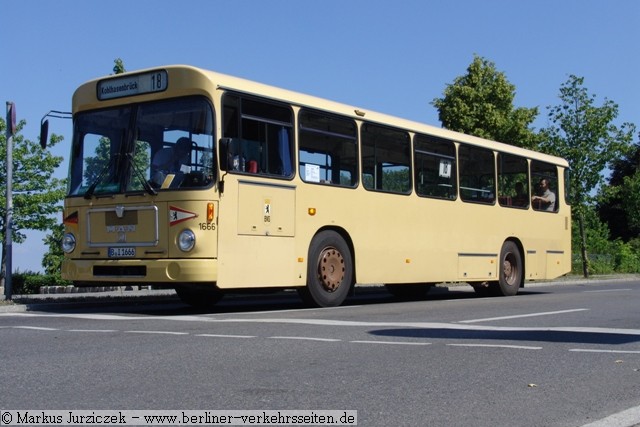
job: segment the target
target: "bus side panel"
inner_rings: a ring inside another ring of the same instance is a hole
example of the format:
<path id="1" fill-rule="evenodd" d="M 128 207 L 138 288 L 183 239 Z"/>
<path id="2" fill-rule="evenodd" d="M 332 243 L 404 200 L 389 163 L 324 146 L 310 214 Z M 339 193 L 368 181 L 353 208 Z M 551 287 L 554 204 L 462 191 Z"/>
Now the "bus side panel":
<path id="1" fill-rule="evenodd" d="M 544 272 L 543 257 L 537 253 L 538 251 L 531 249 L 527 249 L 525 257 L 525 280 L 538 280 L 544 276 Z"/>
<path id="2" fill-rule="evenodd" d="M 294 248 L 295 242 L 295 218 L 296 192 L 294 186 L 247 180 L 237 180 L 229 176 L 225 184 L 226 190 L 220 202 L 220 216 L 219 231 L 220 235 L 218 288 L 229 288 L 285 287 L 296 285 L 294 278 L 298 267 Z"/>
<path id="3" fill-rule="evenodd" d="M 350 200 L 344 203 L 348 206 L 360 206 L 357 215 L 337 211 L 337 207 L 327 206 L 322 209 L 333 211 L 333 218 L 343 218 L 340 222 L 352 237 L 355 249 L 357 283 L 396 283 L 497 280 L 499 271 L 499 256 L 503 243 L 510 238 L 523 246 L 522 258 L 525 263 L 525 279 L 551 279 L 567 273 L 571 270 L 570 225 L 570 212 L 566 205 L 557 213 L 538 212 L 531 209 L 516 209 L 493 205 L 385 194 L 362 191 L 350 192 Z M 332 197 L 333 206 L 342 206 L 337 197 Z"/>
<path id="4" fill-rule="evenodd" d="M 458 256 L 458 279 L 463 281 L 466 280 L 496 280 L 497 276 L 497 270 L 498 258 L 497 254 L 476 254 L 460 253 Z"/>
<path id="5" fill-rule="evenodd" d="M 409 196 L 373 192 L 362 189 L 344 189 L 314 185 L 301 184 L 299 194 L 299 221 L 297 229 L 299 243 L 298 256 L 306 256 L 313 234 L 323 228 L 336 228 L 344 231 L 353 244 L 357 284 L 406 283 L 452 280 L 451 275 L 457 272 L 456 228 L 449 225 L 459 213 L 454 202 L 436 201 Z M 313 207 L 315 214 L 311 217 L 307 212 L 307 207 Z"/>

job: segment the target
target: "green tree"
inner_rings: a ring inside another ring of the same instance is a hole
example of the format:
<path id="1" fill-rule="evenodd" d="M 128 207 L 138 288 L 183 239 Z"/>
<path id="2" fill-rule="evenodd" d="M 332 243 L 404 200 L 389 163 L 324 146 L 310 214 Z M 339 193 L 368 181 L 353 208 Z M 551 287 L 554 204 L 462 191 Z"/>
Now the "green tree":
<path id="1" fill-rule="evenodd" d="M 608 186 L 602 187 L 599 197 L 597 208 L 601 220 L 608 224 L 612 237 L 621 239 L 627 242 L 640 236 L 640 143 L 637 143 L 629 154 L 614 161 L 611 175 L 608 182 Z"/>
<path id="2" fill-rule="evenodd" d="M 53 226 L 51 230 L 51 234 L 46 235 L 43 241 L 49 248 L 47 252 L 44 256 L 42 262 L 46 274 L 57 276 L 61 276 L 61 268 L 64 255 L 62 248 L 62 240 L 64 232 L 64 225 L 60 223 Z"/>
<path id="3" fill-rule="evenodd" d="M 116 74 L 121 74 L 126 72 L 123 61 L 121 58 L 116 58 L 114 61 L 113 73 Z"/>
<path id="4" fill-rule="evenodd" d="M 620 188 L 622 193 L 623 209 L 627 214 L 627 218 L 630 228 L 636 235 L 632 237 L 637 237 L 640 229 L 640 173 L 636 172 L 633 176 L 628 176 L 624 178 L 623 184 Z"/>
<path id="5" fill-rule="evenodd" d="M 595 105 L 596 95 L 590 95 L 584 85 L 584 78 L 571 75 L 567 81 L 561 85 L 559 97 L 561 101 L 560 105 L 548 107 L 548 115 L 551 125 L 541 131 L 542 141 L 540 147 L 549 153 L 563 157 L 568 160 L 571 168 L 570 183 L 571 192 L 570 197 L 573 211 L 578 220 L 583 273 L 585 277 L 589 275 L 585 229 L 586 211 L 594 209 L 592 192 L 604 181 L 602 173 L 613 160 L 628 152 L 631 146 L 635 126 L 630 123 L 625 123 L 618 127 L 612 123 L 618 117 L 618 105 L 606 98 L 600 107 Z"/>
<path id="6" fill-rule="evenodd" d="M 58 156 L 54 156 L 48 151 L 42 150 L 39 143 L 24 138 L 20 133 L 27 122 L 23 120 L 18 123 L 16 132 L 13 138 L 13 217 L 13 225 L 12 240 L 17 243 L 22 243 L 26 240 L 25 230 L 33 230 L 46 231 L 52 229 L 59 219 L 55 214 L 59 214 L 59 202 L 63 199 L 65 191 L 65 181 L 53 177 L 53 173 L 60 165 L 64 158 Z M 3 286 L 6 270 L 6 190 L 0 196 L 0 236 L 3 242 L 1 282 Z M 6 159 L 7 140 L 6 135 L 6 121 L 0 118 L 0 159 Z M 6 161 L 0 163 L 0 185 L 1 189 L 6 189 Z M 64 139 L 60 136 L 51 134 L 49 146 L 54 146 Z"/>
<path id="7" fill-rule="evenodd" d="M 431 103 L 439 110 L 439 118 L 444 128 L 464 133 L 527 148 L 533 148 L 536 144 L 536 135 L 530 127 L 538 114 L 538 108 L 514 108 L 515 86 L 510 83 L 503 72 L 497 71 L 495 64 L 476 55 L 467 69 L 467 74 L 456 78 L 452 84 L 446 86 L 443 98 L 435 98 Z"/>

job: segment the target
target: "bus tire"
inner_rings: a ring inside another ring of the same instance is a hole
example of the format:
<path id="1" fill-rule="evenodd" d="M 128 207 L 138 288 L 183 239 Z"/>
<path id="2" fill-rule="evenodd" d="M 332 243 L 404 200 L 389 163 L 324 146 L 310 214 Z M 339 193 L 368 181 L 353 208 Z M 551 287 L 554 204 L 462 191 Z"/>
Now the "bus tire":
<path id="1" fill-rule="evenodd" d="M 309 305 L 320 307 L 334 307 L 342 304 L 350 291 L 353 279 L 353 268 L 352 255 L 349 247 L 344 240 L 336 231 L 327 230 L 319 233 L 313 238 L 309 247 L 307 273 L 307 286 L 299 291 L 302 298 Z"/>
<path id="2" fill-rule="evenodd" d="M 181 285 L 174 288 L 181 301 L 195 308 L 204 309 L 213 307 L 224 295 L 221 290 L 215 286 L 209 285 Z"/>
<path id="3" fill-rule="evenodd" d="M 507 296 L 513 296 L 517 294 L 522 283 L 524 270 L 523 268 L 522 257 L 518 247 L 513 241 L 506 241 L 503 245 L 501 250 L 500 257 L 498 289 L 500 295 Z"/>

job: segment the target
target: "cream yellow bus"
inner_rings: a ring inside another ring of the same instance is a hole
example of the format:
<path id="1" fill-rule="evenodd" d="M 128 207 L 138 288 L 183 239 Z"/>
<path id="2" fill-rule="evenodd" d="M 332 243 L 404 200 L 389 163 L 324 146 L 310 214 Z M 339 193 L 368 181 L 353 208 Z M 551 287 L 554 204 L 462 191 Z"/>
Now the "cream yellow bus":
<path id="1" fill-rule="evenodd" d="M 73 138 L 69 160 L 68 193 L 64 203 L 63 276 L 79 287 L 104 283 L 175 288 L 182 300 L 193 305 L 213 304 L 227 291 L 254 288 L 296 288 L 306 302 L 318 306 L 340 306 L 356 285 L 385 284 L 393 294 L 422 294 L 437 282 L 466 282 L 483 294 L 515 295 L 527 280 L 552 279 L 571 271 L 571 214 L 567 199 L 568 163 L 563 159 L 197 68 L 179 65 L 103 77 L 81 85 L 73 95 Z"/>

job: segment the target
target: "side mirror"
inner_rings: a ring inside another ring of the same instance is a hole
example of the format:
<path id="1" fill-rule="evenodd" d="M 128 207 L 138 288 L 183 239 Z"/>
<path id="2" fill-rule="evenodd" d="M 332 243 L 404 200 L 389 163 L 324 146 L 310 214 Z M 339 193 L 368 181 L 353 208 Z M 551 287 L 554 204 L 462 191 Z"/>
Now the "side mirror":
<path id="1" fill-rule="evenodd" d="M 219 142 L 220 146 L 220 162 L 221 170 L 224 170 L 225 172 L 220 178 L 218 182 L 218 190 L 220 194 L 224 193 L 225 184 L 224 179 L 228 172 L 229 167 L 228 162 L 229 145 L 233 138 L 221 138 Z"/>
<path id="2" fill-rule="evenodd" d="M 41 146 L 44 150 L 46 148 L 48 137 L 48 120 L 45 119 L 48 117 L 52 117 L 66 119 L 72 119 L 72 113 L 52 110 L 45 114 L 41 120 L 40 143 Z"/>
<path id="3" fill-rule="evenodd" d="M 49 125 L 48 120 L 43 119 L 42 123 L 41 121 L 40 140 L 40 144 L 43 150 L 46 148 L 48 137 L 48 129 Z"/>

